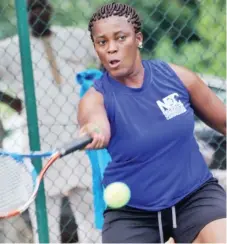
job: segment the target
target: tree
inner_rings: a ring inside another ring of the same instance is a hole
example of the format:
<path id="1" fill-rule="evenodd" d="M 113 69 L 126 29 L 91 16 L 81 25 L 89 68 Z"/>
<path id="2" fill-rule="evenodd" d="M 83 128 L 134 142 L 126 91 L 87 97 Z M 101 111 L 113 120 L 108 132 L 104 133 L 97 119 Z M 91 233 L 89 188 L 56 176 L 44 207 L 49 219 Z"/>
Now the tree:
<path id="1" fill-rule="evenodd" d="M 214 1 L 210 0 L 200 1 L 200 12 L 197 21 L 195 25 L 195 30 L 198 33 L 200 40 L 199 42 L 194 42 L 188 43 L 187 41 L 178 49 L 174 48 L 174 46 L 170 38 L 167 36 L 162 39 L 156 48 L 153 57 L 163 59 L 169 62 L 172 62 L 183 65 L 197 72 L 210 74 L 225 78 L 226 76 L 226 38 L 225 29 L 226 17 L 225 13 L 226 5 L 225 0 L 218 0 Z"/>
<path id="2" fill-rule="evenodd" d="M 148 51 L 153 51 L 154 49 L 162 39 L 166 37 L 170 38 L 174 46 L 178 47 L 186 42 L 185 41 L 189 42 L 194 41 L 200 41 L 197 33 L 194 29 L 199 12 L 198 2 L 193 0 L 189 0 L 185 1 L 181 0 L 171 0 L 171 5 L 169 0 L 153 0 L 151 1 L 143 0 L 141 1 L 125 1 L 128 3 L 130 2 L 138 11 L 142 19 L 143 26 L 142 28 L 144 35 L 144 46 Z"/>
<path id="3" fill-rule="evenodd" d="M 0 39 L 1 39 L 14 35 L 16 32 L 16 16 L 14 6 L 14 1 L 12 0 L 1 0 L 0 3 Z"/>

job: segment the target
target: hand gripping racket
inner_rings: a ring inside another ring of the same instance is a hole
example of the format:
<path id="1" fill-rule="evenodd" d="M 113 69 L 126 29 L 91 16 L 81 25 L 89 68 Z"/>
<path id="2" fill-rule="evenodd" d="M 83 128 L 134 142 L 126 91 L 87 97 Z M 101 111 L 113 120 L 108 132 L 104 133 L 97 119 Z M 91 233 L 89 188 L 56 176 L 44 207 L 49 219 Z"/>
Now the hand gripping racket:
<path id="1" fill-rule="evenodd" d="M 28 154 L 22 154 L 0 151 L 0 218 L 7 218 L 18 215 L 25 211 L 34 200 L 36 196 L 41 182 L 44 176 L 48 169 L 56 160 L 65 156 L 77 150 L 83 149 L 88 144 L 93 140 L 88 136 L 84 136 L 86 137 L 79 138 L 75 140 L 71 143 L 63 147 L 56 151 L 43 153 L 39 152 L 35 152 Z M 38 175 L 33 165 L 30 161 L 25 158 L 49 157 L 49 159 L 45 165 L 42 169 Z"/>

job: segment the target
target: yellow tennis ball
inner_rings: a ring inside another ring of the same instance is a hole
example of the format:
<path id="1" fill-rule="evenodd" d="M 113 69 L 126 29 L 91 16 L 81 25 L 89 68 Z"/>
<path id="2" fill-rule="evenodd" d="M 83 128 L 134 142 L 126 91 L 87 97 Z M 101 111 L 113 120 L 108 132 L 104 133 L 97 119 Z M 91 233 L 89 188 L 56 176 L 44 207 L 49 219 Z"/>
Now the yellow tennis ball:
<path id="1" fill-rule="evenodd" d="M 131 192 L 129 188 L 125 183 L 121 182 L 115 182 L 110 184 L 105 188 L 104 193 L 104 200 L 109 207 L 112 208 L 120 208 L 126 205 L 130 199 L 131 195 Z"/>

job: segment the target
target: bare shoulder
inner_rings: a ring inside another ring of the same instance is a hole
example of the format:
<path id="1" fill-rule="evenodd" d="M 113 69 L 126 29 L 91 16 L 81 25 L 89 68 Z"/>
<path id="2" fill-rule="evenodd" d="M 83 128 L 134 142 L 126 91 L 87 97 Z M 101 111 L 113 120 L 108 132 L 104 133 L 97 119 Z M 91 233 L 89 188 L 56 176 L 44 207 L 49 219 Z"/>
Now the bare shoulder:
<path id="1" fill-rule="evenodd" d="M 212 128 L 220 132 L 224 135 L 226 135 L 226 109 L 225 105 L 219 98 L 205 83 L 198 75 L 186 68 L 171 64 L 170 63 L 170 66 L 175 72 L 182 81 L 188 91 L 190 97 L 190 101 L 193 108 L 198 117 L 202 120 L 208 125 Z"/>
<path id="2" fill-rule="evenodd" d="M 100 92 L 96 91 L 96 89 L 92 87 L 85 93 L 85 94 L 81 99 L 79 103 L 79 107 L 80 106 L 84 104 L 88 104 L 92 105 L 97 104 L 97 103 L 102 104 L 104 99 L 103 100 L 103 96 Z"/>
<path id="3" fill-rule="evenodd" d="M 205 86 L 205 84 L 202 80 L 197 74 L 185 67 L 176 65 L 176 64 L 169 63 L 169 65 L 174 71 L 181 80 L 189 92 L 199 85 L 201 85 L 201 84 Z"/>

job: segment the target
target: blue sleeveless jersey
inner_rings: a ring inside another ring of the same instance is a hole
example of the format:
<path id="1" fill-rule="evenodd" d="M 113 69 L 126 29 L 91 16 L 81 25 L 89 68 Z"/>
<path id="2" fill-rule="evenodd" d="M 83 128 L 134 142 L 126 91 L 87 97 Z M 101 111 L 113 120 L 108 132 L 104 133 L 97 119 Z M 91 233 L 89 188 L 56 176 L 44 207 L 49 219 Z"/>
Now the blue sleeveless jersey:
<path id="1" fill-rule="evenodd" d="M 131 198 L 127 206 L 153 211 L 158 211 L 173 206 L 187 195 L 198 188 L 212 176 L 200 151 L 194 136 L 194 112 L 190 104 L 189 95 L 183 83 L 167 63 L 158 60 L 148 61 L 143 60 L 143 64 L 145 72 L 143 84 L 141 88 L 130 88 L 115 80 L 105 72 L 100 80 L 95 81 L 94 88 L 103 95 L 106 109 L 111 128 L 111 138 L 107 150 L 111 156 L 112 160 L 105 169 L 103 180 L 104 187 L 113 182 L 120 181 L 125 183 L 131 188 Z"/>

